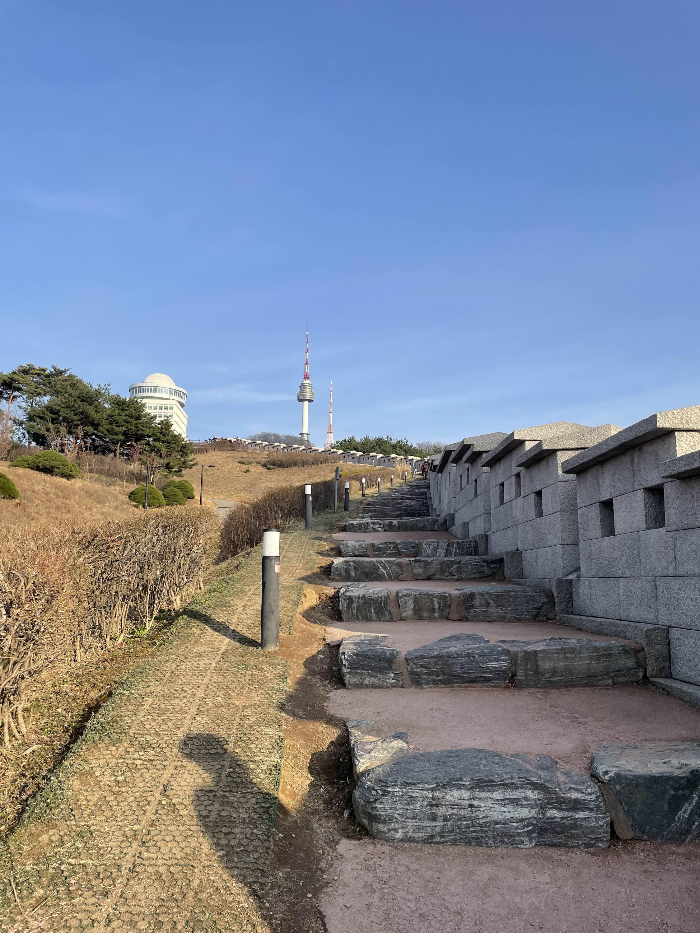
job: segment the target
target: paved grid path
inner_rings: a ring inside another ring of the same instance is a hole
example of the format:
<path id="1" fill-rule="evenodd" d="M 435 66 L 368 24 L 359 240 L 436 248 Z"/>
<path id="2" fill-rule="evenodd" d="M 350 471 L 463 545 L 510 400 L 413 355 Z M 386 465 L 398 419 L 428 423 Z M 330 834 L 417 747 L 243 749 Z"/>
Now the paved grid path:
<path id="1" fill-rule="evenodd" d="M 286 690 L 287 662 L 261 653 L 251 642 L 259 637 L 260 549 L 255 549 L 235 576 L 210 588 L 204 598 L 188 609 L 186 622 L 169 647 L 138 671 L 103 707 L 13 836 L 0 864 L 0 929 L 11 931 L 62 930 L 268 931 L 256 897 L 265 902 L 265 867 L 276 808 L 282 757 L 282 702 Z M 301 575 L 316 567 L 315 547 L 308 546 L 313 533 L 296 532 L 282 535 L 281 621 L 289 632 L 303 587 Z"/>

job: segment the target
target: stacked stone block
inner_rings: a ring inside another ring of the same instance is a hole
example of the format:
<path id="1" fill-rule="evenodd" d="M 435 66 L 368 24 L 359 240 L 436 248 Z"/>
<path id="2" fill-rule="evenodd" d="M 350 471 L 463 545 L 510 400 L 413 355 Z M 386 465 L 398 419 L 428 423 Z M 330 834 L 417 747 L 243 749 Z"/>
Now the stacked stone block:
<path id="1" fill-rule="evenodd" d="M 651 626 L 667 629 L 670 656 L 668 665 L 660 665 L 656 675 L 700 686 L 700 462 L 700 406 L 655 414 L 565 461 L 562 468 L 576 479 L 580 542 L 580 578 L 573 583 L 573 625 L 601 627 L 601 619 L 626 624 L 630 636 Z"/>

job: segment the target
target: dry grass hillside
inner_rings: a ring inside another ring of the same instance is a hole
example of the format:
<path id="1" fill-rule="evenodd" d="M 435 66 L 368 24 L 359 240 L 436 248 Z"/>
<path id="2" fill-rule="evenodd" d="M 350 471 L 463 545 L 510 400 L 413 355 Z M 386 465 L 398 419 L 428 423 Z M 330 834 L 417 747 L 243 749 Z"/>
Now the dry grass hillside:
<path id="1" fill-rule="evenodd" d="M 204 495 L 219 499 L 224 499 L 242 502 L 252 502 L 273 489 L 281 486 L 298 485 L 332 479 L 337 463 L 331 462 L 315 466 L 267 469 L 262 464 L 268 459 L 264 452 L 228 451 L 218 451 L 205 454 L 197 454 L 198 466 L 184 473 L 183 477 L 191 482 L 198 497 L 201 468 L 204 464 Z M 361 473 L 361 469 L 352 465 L 340 464 L 342 472 L 354 471 Z"/>
<path id="2" fill-rule="evenodd" d="M 4 531 L 14 528 L 66 523 L 72 525 L 92 525 L 113 519 L 133 516 L 135 511 L 128 499 L 122 483 L 114 481 L 104 485 L 93 477 L 89 483 L 86 479 L 66 480 L 26 469 L 11 468 L 8 463 L 0 461 L 0 470 L 12 479 L 21 494 L 20 502 L 0 498 L 0 527 Z"/>

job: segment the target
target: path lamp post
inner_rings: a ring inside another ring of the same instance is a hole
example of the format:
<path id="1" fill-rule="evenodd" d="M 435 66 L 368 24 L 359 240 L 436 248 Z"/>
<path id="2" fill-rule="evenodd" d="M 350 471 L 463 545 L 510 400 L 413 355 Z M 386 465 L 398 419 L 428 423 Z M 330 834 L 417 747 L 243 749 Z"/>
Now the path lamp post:
<path id="1" fill-rule="evenodd" d="M 344 488 L 344 511 L 347 512 L 349 511 L 350 503 L 350 483 L 345 481 Z"/>
<path id="2" fill-rule="evenodd" d="M 391 487 L 395 486 L 394 485 L 394 474 L 391 474 L 391 480 L 390 478 Z"/>
<path id="3" fill-rule="evenodd" d="M 312 525 L 312 488 L 310 484 L 306 484 L 304 488 L 305 509 L 304 507 L 305 527 L 306 530 L 310 529 Z"/>
<path id="4" fill-rule="evenodd" d="M 146 477 L 145 490 L 144 507 L 143 505 L 144 511 L 148 509 L 149 480 L 150 470 L 147 464 L 146 469 Z"/>
<path id="5" fill-rule="evenodd" d="M 334 488 L 334 512 L 338 512 L 338 490 L 340 474 L 340 469 L 337 465 L 335 469 Z"/>
<path id="6" fill-rule="evenodd" d="M 268 651 L 276 650 L 279 645 L 279 587 L 280 565 L 280 532 L 275 529 L 268 529 L 263 532 L 262 582 L 261 615 L 261 649 Z"/>
<path id="7" fill-rule="evenodd" d="M 366 481 L 365 477 L 362 477 L 361 482 L 361 496 L 364 497 L 366 496 Z"/>
<path id="8" fill-rule="evenodd" d="M 199 503 L 201 507 L 203 504 L 203 496 L 204 474 L 204 465 L 203 463 L 201 468 L 200 487 L 200 492 Z M 215 468 L 215 465 L 207 465 L 208 468 Z"/>
<path id="9" fill-rule="evenodd" d="M 404 471 L 404 482 L 407 482 L 408 476 L 408 475 L 407 471 Z"/>
<path id="10" fill-rule="evenodd" d="M 381 477 L 378 477 L 377 482 L 377 496 L 381 495 Z"/>

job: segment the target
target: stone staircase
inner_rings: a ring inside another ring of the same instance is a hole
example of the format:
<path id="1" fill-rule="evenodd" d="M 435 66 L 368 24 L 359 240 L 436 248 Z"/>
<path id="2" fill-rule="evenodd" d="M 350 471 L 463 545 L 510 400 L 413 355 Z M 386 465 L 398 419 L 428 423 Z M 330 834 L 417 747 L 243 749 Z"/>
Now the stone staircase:
<path id="1" fill-rule="evenodd" d="M 648 793 L 655 772 L 670 772 L 665 760 L 670 753 L 683 774 L 681 798 L 669 787 L 659 791 L 669 807 L 663 839 L 700 840 L 700 743 L 629 742 L 618 745 L 610 775 L 590 771 L 595 745 L 587 749 L 585 763 L 568 749 L 571 739 L 561 722 L 576 736 L 587 716 L 616 697 L 620 721 L 601 715 L 601 739 L 639 737 L 634 717 L 654 721 L 661 698 L 645 681 L 645 655 L 642 646 L 621 638 L 597 637 L 557 624 L 551 592 L 505 580 L 502 558 L 477 556 L 472 542 L 455 540 L 431 514 L 427 482 L 417 480 L 369 500 L 361 518 L 347 522 L 345 533 L 336 536 L 341 555 L 332 562 L 331 580 L 340 585 L 342 632 L 338 663 L 346 690 L 334 699 L 348 723 L 356 786 L 353 799 L 356 818 L 375 837 L 386 840 L 526 847 L 537 845 L 603 847 L 609 844 L 611 822 L 624 833 L 659 838 L 658 815 L 637 813 L 634 831 L 612 786 L 627 786 L 636 779 L 640 793 Z M 515 695 L 523 697 L 522 708 L 530 711 L 526 728 L 516 729 L 517 715 L 503 716 Z M 454 747 L 477 733 L 488 736 L 488 747 Z M 663 714 L 649 736 L 660 741 L 667 739 Z M 444 727 L 461 711 L 451 732 Z M 634 746 L 631 766 L 624 753 Z M 393 702 L 399 687 L 405 700 Z M 531 726 L 538 736 L 526 742 Z M 408 739 L 415 725 L 419 739 Z"/>

